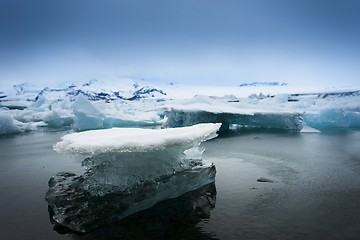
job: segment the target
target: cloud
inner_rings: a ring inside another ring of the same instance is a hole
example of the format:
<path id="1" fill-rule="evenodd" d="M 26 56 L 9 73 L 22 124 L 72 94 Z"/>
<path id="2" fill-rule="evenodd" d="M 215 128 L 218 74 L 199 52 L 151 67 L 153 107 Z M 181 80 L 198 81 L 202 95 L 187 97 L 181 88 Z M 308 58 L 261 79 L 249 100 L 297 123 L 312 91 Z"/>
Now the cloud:
<path id="1" fill-rule="evenodd" d="M 121 75 L 188 83 L 209 84 L 229 84 L 234 85 L 244 81 L 286 81 L 293 84 L 321 82 L 325 84 L 356 82 L 360 72 L 355 66 L 360 58 L 360 32 L 356 24 L 360 21 L 360 17 L 356 10 L 360 4 L 356 1 L 285 1 L 281 0 L 275 1 L 190 1 L 117 1 L 113 0 L 103 1 L 49 1 L 37 0 L 31 1 L 5 0 L 0 3 L 0 69 L 1 81 L 62 81 L 66 79 L 84 79 L 107 75 Z"/>

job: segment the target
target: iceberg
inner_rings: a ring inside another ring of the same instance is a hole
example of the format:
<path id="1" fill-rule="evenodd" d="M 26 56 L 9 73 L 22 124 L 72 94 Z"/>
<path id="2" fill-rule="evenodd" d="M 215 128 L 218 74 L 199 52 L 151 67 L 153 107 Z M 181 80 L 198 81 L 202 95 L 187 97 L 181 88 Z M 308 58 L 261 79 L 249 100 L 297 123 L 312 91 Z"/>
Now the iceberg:
<path id="1" fill-rule="evenodd" d="M 26 130 L 37 130 L 37 122 L 42 122 L 41 126 L 45 126 L 49 128 L 72 128 L 76 131 L 80 131 L 116 127 L 144 127 L 158 125 L 160 124 L 160 118 L 156 111 L 142 108 L 137 110 L 138 102 L 150 99 L 158 100 L 166 96 L 166 92 L 143 81 L 136 81 L 132 79 L 118 79 L 110 84 L 93 79 L 86 83 L 81 84 L 67 83 L 59 83 L 59 87 L 35 85 L 27 83 L 16 84 L 12 86 L 0 86 L 0 111 L 3 112 L 6 108 L 6 114 L 10 114 L 12 118 L 26 126 Z M 9 130 L 1 129 L 0 134 L 8 134 Z M 109 109 L 113 106 L 122 105 L 123 109 L 115 108 Z M 13 129 L 12 133 L 21 132 Z M 31 122 L 34 127 L 29 127 Z M 116 102 L 121 104 L 110 104 Z M 137 111 L 133 112 L 136 107 Z M 149 106 L 151 104 L 143 104 Z"/>
<path id="2" fill-rule="evenodd" d="M 177 198 L 167 200 L 160 202 L 153 207 L 136 213 L 126 218 L 126 221 L 121 221 L 117 223 L 107 225 L 86 234 L 86 239 L 117 239 L 121 236 L 122 239 L 163 239 L 169 236 L 164 229 L 178 229 L 177 234 L 177 239 L 216 239 L 210 234 L 204 233 L 198 226 L 199 222 L 210 218 L 211 210 L 216 206 L 216 188 L 215 183 L 211 183 L 200 188 L 185 194 Z M 78 235 L 66 228 L 58 224 L 52 220 L 52 213 L 50 208 L 49 214 L 50 218 L 54 225 L 54 230 L 61 234 L 72 233 L 73 239 L 78 239 Z M 179 228 L 179 223 L 186 224 L 186 228 L 179 229 Z M 93 204 L 94 207 L 101 204 Z M 108 208 L 110 211 L 115 208 Z"/>
<path id="3" fill-rule="evenodd" d="M 261 82 L 245 83 L 240 87 L 189 86 L 174 84 L 163 84 L 159 87 L 142 80 L 125 79 L 121 78 L 107 82 L 103 80 L 91 80 L 85 83 L 59 83 L 55 86 L 37 86 L 27 83 L 17 84 L 13 86 L 0 86 L 0 113 L 9 114 L 12 119 L 17 121 L 15 125 L 26 131 L 36 130 L 40 126 L 55 129 L 72 129 L 76 131 L 81 131 L 119 127 L 176 127 L 189 126 L 200 123 L 222 123 L 221 131 L 244 129 L 276 129 L 299 132 L 306 125 L 317 129 L 341 127 L 360 127 L 360 91 L 356 89 L 316 89 L 312 87 L 300 89 L 296 89 L 282 82 Z M 15 128 L 0 129 L 0 134 L 17 133 L 24 132 Z"/>
<path id="4" fill-rule="evenodd" d="M 20 126 L 19 122 L 12 118 L 11 115 L 7 114 L 0 114 L 0 134 L 8 134 L 22 132 Z"/>
<path id="5" fill-rule="evenodd" d="M 155 126 L 160 124 L 160 119 L 157 112 L 145 108 L 141 105 L 139 110 L 135 111 L 130 108 L 134 108 L 134 107 L 121 101 L 103 102 L 92 102 L 82 95 L 78 95 L 75 100 L 72 106 L 72 111 L 74 115 L 74 121 L 73 128 L 75 131 L 79 131 L 118 127 L 146 127 Z"/>
<path id="6" fill-rule="evenodd" d="M 290 104 L 293 104 L 296 108 L 301 109 L 305 112 L 304 117 L 304 122 L 309 126 L 316 128 L 355 128 L 360 127 L 360 91 L 340 91 L 317 93 L 289 94 L 289 100 Z"/>
<path id="7" fill-rule="evenodd" d="M 43 122 L 34 122 L 26 123 L 20 122 L 13 118 L 10 114 L 6 113 L 1 113 L 0 111 L 0 135 L 12 134 L 21 133 L 29 131 L 35 130 L 37 127 L 47 125 Z"/>
<path id="8" fill-rule="evenodd" d="M 203 162 L 201 156 L 204 149 L 198 147 L 202 142 L 216 137 L 221 124 L 217 123 L 209 123 L 180 128 L 157 129 L 117 128 L 80 132 L 66 135 L 54 146 L 54 150 L 60 153 L 81 154 L 86 157 L 82 163 L 86 171 L 83 175 L 78 176 L 69 172 L 58 173 L 49 180 L 49 189 L 45 197 L 51 210 L 53 221 L 74 231 L 81 232 L 87 232 L 112 222 L 120 220 L 134 213 L 151 207 L 163 200 L 179 197 L 185 193 L 214 182 L 216 172 L 214 164 Z"/>
<path id="9" fill-rule="evenodd" d="M 237 129 L 254 129 L 258 128 L 263 129 L 276 129 L 300 132 L 303 125 L 303 114 L 297 112 L 291 113 L 272 112 L 274 113 L 264 112 L 254 112 L 253 114 L 241 113 L 217 113 L 206 111 L 198 111 L 194 110 L 190 111 L 186 111 L 181 109 L 172 109 L 165 112 L 167 118 L 166 125 L 169 127 L 189 126 L 194 124 L 205 123 L 213 123 L 218 122 L 222 123 L 221 131 L 224 132 Z"/>
<path id="10" fill-rule="evenodd" d="M 70 234 L 75 239 L 82 238 L 83 235 L 86 239 L 109 239 L 109 236 L 116 236 L 125 239 L 160 239 L 168 238 L 172 236 L 164 233 L 164 229 L 178 229 L 177 239 L 206 239 L 216 239 L 210 234 L 205 233 L 199 228 L 198 224 L 205 220 L 210 219 L 211 211 L 216 206 L 216 188 L 215 183 L 211 183 L 196 190 L 186 193 L 179 197 L 160 202 L 153 207 L 136 213 L 126 218 L 126 221 L 122 221 L 107 225 L 95 230 L 82 235 L 77 234 L 65 227 L 58 224 L 52 220 L 52 213 L 50 208 L 49 213 L 50 220 L 54 225 L 54 230 L 61 234 Z M 179 222 L 185 223 L 186 227 L 179 230 Z M 102 203 L 92 205 L 94 207 Z"/>
<path id="11" fill-rule="evenodd" d="M 89 101 L 83 96 L 79 95 L 73 104 L 73 110 L 75 117 L 73 128 L 78 131 L 90 130 L 95 129 L 100 129 L 104 127 L 103 122 L 105 118 L 105 117 L 98 108 L 97 108 Z"/>
<path id="12" fill-rule="evenodd" d="M 250 129 L 254 128 L 271 129 L 279 129 L 293 131 L 300 131 L 303 126 L 303 112 L 293 110 L 284 108 L 280 108 L 276 106 L 270 107 L 268 105 L 237 101 L 231 100 L 226 101 L 219 99 L 199 96 L 190 101 L 184 101 L 170 105 L 168 105 L 165 111 L 166 120 L 165 125 L 169 127 L 176 127 L 189 126 L 201 123 L 222 123 L 221 131 L 227 131 L 231 129 L 236 129 L 243 128 Z"/>
<path id="13" fill-rule="evenodd" d="M 305 120 L 307 124 L 313 127 L 318 128 L 360 128 L 360 107 L 356 109 L 337 108 L 323 109 L 315 114 L 310 113 L 305 115 Z"/>

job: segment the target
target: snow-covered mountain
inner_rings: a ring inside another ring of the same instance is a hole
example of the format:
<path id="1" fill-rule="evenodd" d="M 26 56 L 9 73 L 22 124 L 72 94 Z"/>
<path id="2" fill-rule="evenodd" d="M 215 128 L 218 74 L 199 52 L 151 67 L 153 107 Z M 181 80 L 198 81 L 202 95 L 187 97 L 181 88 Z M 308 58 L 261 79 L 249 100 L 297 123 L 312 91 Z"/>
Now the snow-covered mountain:
<path id="1" fill-rule="evenodd" d="M 92 101 L 103 100 L 114 100 L 118 99 L 127 100 L 135 100 L 143 98 L 164 96 L 167 94 L 160 89 L 134 81 L 127 80 L 126 84 L 121 83 L 119 84 L 114 83 L 107 85 L 100 81 L 94 79 L 82 84 L 71 84 L 62 88 L 56 88 L 47 86 L 42 88 L 38 86 L 33 86 L 26 82 L 25 83 L 13 85 L 13 91 L 9 91 L 9 95 L 4 95 L 4 93 L 0 92 L 0 97 L 3 101 L 15 99 L 19 99 L 31 101 L 35 101 L 42 97 L 54 100 L 62 100 L 65 98 L 69 98 L 72 102 L 79 94 L 83 95 Z"/>
<path id="2" fill-rule="evenodd" d="M 283 82 L 253 82 L 249 83 L 243 83 L 238 86 L 241 87 L 249 87 L 266 86 L 284 86 L 288 85 L 287 83 Z"/>

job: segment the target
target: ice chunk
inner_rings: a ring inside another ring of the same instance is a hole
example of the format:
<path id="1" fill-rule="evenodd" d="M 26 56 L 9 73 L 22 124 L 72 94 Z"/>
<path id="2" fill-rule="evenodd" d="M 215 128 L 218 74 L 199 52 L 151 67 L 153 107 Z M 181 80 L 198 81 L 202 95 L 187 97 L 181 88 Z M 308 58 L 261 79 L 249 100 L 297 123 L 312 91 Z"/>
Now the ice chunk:
<path id="1" fill-rule="evenodd" d="M 211 123 L 222 122 L 222 131 L 226 131 L 230 129 L 238 128 L 253 128 L 280 129 L 294 131 L 300 131 L 303 126 L 303 112 L 295 110 L 291 108 L 281 106 L 274 104 L 272 99 L 272 105 L 265 101 L 266 102 L 260 102 L 259 98 L 254 101 L 253 99 L 238 99 L 238 101 L 228 100 L 219 98 L 202 96 L 197 96 L 191 99 L 179 101 L 174 101 L 166 106 L 165 114 L 166 118 L 166 126 L 173 127 L 187 126 L 200 123 Z"/>
<path id="2" fill-rule="evenodd" d="M 299 132 L 304 133 L 319 133 L 322 131 L 319 131 L 319 130 L 306 125 L 305 125 L 301 131 Z"/>
<path id="3" fill-rule="evenodd" d="M 141 121 L 128 119 L 124 119 L 113 117 L 107 117 L 104 119 L 103 126 L 104 128 L 123 127 L 123 128 L 134 127 L 132 128 L 139 127 L 149 127 L 157 125 L 161 125 L 155 121 Z"/>
<path id="4" fill-rule="evenodd" d="M 54 192 L 48 192 L 47 198 L 54 201 L 49 206 L 49 211 L 50 221 L 55 224 L 55 229 L 61 229 L 64 234 L 63 224 L 59 226 L 59 222 L 65 222 L 64 218 L 68 217 L 68 228 L 73 231 L 82 232 L 87 232 L 87 236 L 93 236 L 94 239 L 105 238 L 115 235 L 120 232 L 119 236 L 129 236 L 129 240 L 137 237 L 138 228 L 148 228 L 147 223 L 143 224 L 136 219 L 140 219 L 145 218 L 155 223 L 151 227 L 151 232 L 155 231 L 154 234 L 159 231 L 159 239 L 163 239 L 163 227 L 168 224 L 175 226 L 177 220 L 182 219 L 190 219 L 195 220 L 194 225 L 202 219 L 210 217 L 210 209 L 215 208 L 216 198 L 216 191 L 215 184 L 211 183 L 190 192 L 186 193 L 180 197 L 162 201 L 152 208 L 139 212 L 143 208 L 147 208 L 146 206 L 152 204 L 150 201 L 146 202 L 145 197 L 150 197 L 150 194 L 161 194 L 161 189 L 165 189 L 165 185 L 160 185 L 160 189 L 152 192 L 153 182 L 146 189 L 140 188 L 126 196 L 125 194 L 110 194 L 103 198 L 90 195 L 85 192 L 74 194 L 69 190 L 65 190 L 76 176 L 70 173 L 59 173 L 49 181 L 50 188 L 55 188 L 57 184 L 63 184 L 65 187 L 63 193 L 67 196 L 60 199 L 53 196 Z M 108 224 L 119 220 L 132 212 L 138 212 L 133 218 L 129 217 L 126 221 L 120 223 L 123 228 L 116 228 Z M 133 224 L 135 218 L 136 227 L 127 228 L 126 225 Z M 164 184 L 172 188 L 171 184 L 164 179 Z M 59 213 L 58 205 L 63 205 L 61 211 L 68 211 Z M 185 180 L 185 178 L 176 178 L 177 181 Z M 103 227 L 98 231 L 92 231 L 99 227 Z M 147 192 L 140 192 L 143 190 L 147 190 Z M 167 208 L 167 212 L 162 210 Z M 167 188 L 165 191 L 169 192 Z"/>
<path id="5" fill-rule="evenodd" d="M 47 125 L 43 123 L 45 122 L 36 122 L 24 123 L 20 122 L 13 118 L 10 114 L 6 113 L 1 113 L 0 111 L 0 135 L 12 134 L 35 130 L 37 127 Z"/>
<path id="6" fill-rule="evenodd" d="M 360 107 L 357 109 L 349 109 L 339 108 L 335 107 L 337 108 L 324 109 L 315 114 L 310 113 L 305 115 L 305 120 L 307 124 L 314 127 L 323 128 L 346 127 L 346 128 L 351 127 L 360 127 Z"/>
<path id="7" fill-rule="evenodd" d="M 61 109 L 55 110 L 48 111 L 44 113 L 42 117 L 43 121 L 47 124 L 48 127 L 57 128 L 59 128 L 65 126 L 69 126 L 74 123 L 72 122 L 74 121 L 73 118 L 69 112 L 69 111 Z"/>
<path id="8" fill-rule="evenodd" d="M 306 124 L 312 127 L 319 128 L 350 127 L 360 127 L 360 91 L 346 91 L 342 92 L 326 92 L 322 93 L 300 94 L 293 94 L 291 98 L 297 108 L 305 110 L 304 120 Z"/>
<path id="9" fill-rule="evenodd" d="M 6 114 L 0 114 L 0 133 L 1 135 L 6 134 L 16 133 L 21 132 L 21 131 L 16 121 L 10 116 L 12 115 Z"/>
<path id="10" fill-rule="evenodd" d="M 75 117 L 73 128 L 78 131 L 81 131 L 93 129 L 98 129 L 103 128 L 103 122 L 105 118 L 105 117 L 100 110 L 95 107 L 92 103 L 83 96 L 79 95 L 76 99 L 73 105 L 73 109 Z"/>
<path id="11" fill-rule="evenodd" d="M 157 112 L 142 108 L 134 110 L 132 106 L 123 102 L 119 104 L 115 101 L 109 102 L 109 103 L 100 101 L 96 102 L 91 102 L 80 94 L 76 99 L 73 105 L 74 119 L 73 130 L 79 131 L 118 127 L 144 127 L 160 125 L 160 120 Z"/>
<path id="12" fill-rule="evenodd" d="M 66 135 L 54 147 L 55 151 L 79 154 L 83 154 L 87 156 L 82 163 L 86 170 L 84 174 L 80 176 L 68 173 L 60 173 L 49 180 L 49 188 L 46 198 L 53 212 L 53 220 L 75 231 L 85 232 L 104 224 L 121 219 L 133 213 L 150 207 L 163 200 L 176 197 L 210 183 L 214 181 L 216 171 L 214 165 L 210 163 L 204 163 L 201 156 L 204 149 L 198 147 L 202 142 L 216 137 L 221 124 L 201 124 L 188 127 L 168 129 L 149 129 L 117 128 L 102 130 L 96 130 Z M 95 203 L 100 205 L 93 208 Z"/>
<path id="13" fill-rule="evenodd" d="M 216 201 L 216 188 L 214 182 L 191 192 L 185 194 L 180 197 L 160 202 L 153 207 L 144 211 L 139 212 L 131 216 L 117 224 L 112 224 L 86 234 L 86 239 L 112 239 L 121 236 L 121 239 L 167 239 L 175 237 L 175 239 L 204 239 L 213 240 L 215 239 L 211 233 L 204 233 L 203 229 L 198 227 L 200 222 L 200 224 L 210 218 L 211 210 L 215 207 Z M 169 235 L 165 233 L 171 229 L 178 229 L 175 235 Z M 64 229 L 55 225 L 54 230 L 59 229 L 64 235 Z M 114 210 L 109 208 L 109 211 Z"/>
<path id="14" fill-rule="evenodd" d="M 228 131 L 231 125 L 235 125 L 239 128 L 255 128 L 276 129 L 280 129 L 294 131 L 300 131 L 303 126 L 303 114 L 298 112 L 271 112 L 267 111 L 261 112 L 250 112 L 246 110 L 242 113 L 238 111 L 233 113 L 227 112 L 218 112 L 199 110 L 176 109 L 174 108 L 165 112 L 167 118 L 166 125 L 170 127 L 174 127 L 187 126 L 200 123 L 207 123 L 222 122 L 222 131 Z"/>
<path id="15" fill-rule="evenodd" d="M 148 99 L 142 99 L 135 101 L 119 100 L 108 102 L 103 101 L 91 102 L 99 109 L 101 109 L 101 112 L 106 116 L 104 120 L 104 128 L 119 127 L 145 127 L 161 125 L 161 120 L 162 120 L 160 116 L 162 113 L 157 106 L 158 104 L 156 100 Z"/>

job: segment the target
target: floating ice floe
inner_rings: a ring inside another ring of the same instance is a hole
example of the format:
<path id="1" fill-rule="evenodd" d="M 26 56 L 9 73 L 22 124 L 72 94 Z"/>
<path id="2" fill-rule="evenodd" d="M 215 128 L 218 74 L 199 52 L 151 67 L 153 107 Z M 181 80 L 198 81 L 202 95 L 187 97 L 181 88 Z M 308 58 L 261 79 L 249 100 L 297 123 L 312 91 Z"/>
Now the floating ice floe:
<path id="1" fill-rule="evenodd" d="M 20 122 L 12 117 L 13 116 L 7 113 L 1 113 L 0 111 L 0 135 L 12 134 L 25 132 L 35 130 L 37 127 L 47 125 L 43 122 L 32 122 L 26 123 Z"/>
<path id="2" fill-rule="evenodd" d="M 304 111 L 304 121 L 308 126 L 316 128 L 337 128 L 341 127 L 343 128 L 360 127 L 360 90 L 353 90 L 341 91 L 337 91 L 314 93 L 304 93 L 288 94 L 288 105 L 291 105 L 295 108 Z"/>
<path id="3" fill-rule="evenodd" d="M 218 99 L 213 99 L 206 97 L 200 97 L 192 102 L 181 101 L 180 104 L 170 105 L 165 112 L 166 120 L 165 124 L 169 127 L 189 126 L 200 123 L 214 123 L 218 122 L 222 123 L 222 130 L 225 131 L 236 128 L 254 128 L 275 129 L 279 129 L 295 131 L 300 131 L 303 126 L 303 113 L 299 111 L 291 110 L 284 108 L 280 108 L 276 106 L 270 107 L 258 104 L 258 106 L 250 103 L 231 100 L 232 101 L 226 101 Z"/>
<path id="4" fill-rule="evenodd" d="M 185 193 L 199 188 L 214 181 L 216 172 L 215 167 L 212 163 L 204 163 L 201 158 L 203 150 L 199 146 L 202 142 L 216 137 L 221 124 L 200 124 L 189 127 L 166 129 L 154 129 L 118 128 L 88 131 L 66 135 L 54 147 L 55 151 L 77 154 L 82 154 L 87 157 L 82 163 L 86 170 L 84 174 L 80 176 L 67 172 L 62 172 L 57 174 L 49 180 L 49 189 L 46 195 L 46 199 L 50 207 L 52 220 L 74 231 L 81 232 L 88 232 L 98 227 L 121 219 L 134 213 L 150 207 L 163 200 L 180 196 Z"/>

